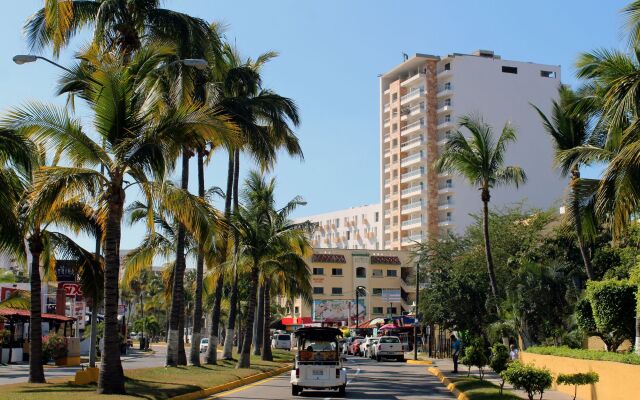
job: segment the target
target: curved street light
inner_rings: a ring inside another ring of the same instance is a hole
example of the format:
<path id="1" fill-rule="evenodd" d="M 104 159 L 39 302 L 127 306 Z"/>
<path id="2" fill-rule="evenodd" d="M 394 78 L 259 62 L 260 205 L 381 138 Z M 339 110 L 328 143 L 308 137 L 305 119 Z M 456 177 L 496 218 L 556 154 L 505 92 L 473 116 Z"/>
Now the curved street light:
<path id="1" fill-rule="evenodd" d="M 72 73 L 73 72 L 69 69 L 45 57 L 36 55 L 28 54 L 21 54 L 13 56 L 13 60 L 16 64 L 21 65 L 26 63 L 30 63 L 35 62 L 40 59 L 49 63 L 68 72 Z M 203 59 L 196 59 L 188 58 L 175 61 L 167 65 L 170 65 L 176 63 L 181 63 L 186 66 L 195 68 L 199 70 L 205 70 L 208 66 L 208 62 Z"/>

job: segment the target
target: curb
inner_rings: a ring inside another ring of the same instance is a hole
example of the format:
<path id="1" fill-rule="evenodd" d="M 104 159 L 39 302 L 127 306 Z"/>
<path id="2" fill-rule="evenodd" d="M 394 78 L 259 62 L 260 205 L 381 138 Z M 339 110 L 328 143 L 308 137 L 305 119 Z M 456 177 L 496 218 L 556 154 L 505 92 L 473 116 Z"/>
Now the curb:
<path id="1" fill-rule="evenodd" d="M 278 375 L 291 370 L 292 365 L 288 365 L 269 371 L 252 375 L 229 382 L 216 386 L 188 393 L 170 398 L 170 400 L 194 400 L 206 397 L 252 383 L 274 376 Z"/>
<path id="2" fill-rule="evenodd" d="M 420 365 L 433 365 L 433 362 L 428 360 L 415 360 L 407 359 L 406 362 L 407 364 Z"/>
<path id="3" fill-rule="evenodd" d="M 451 380 L 444 376 L 441 372 L 438 367 L 431 367 L 426 370 L 438 378 L 447 388 L 449 391 L 455 395 L 457 400 L 469 400 L 469 397 L 464 393 L 459 390 Z"/>

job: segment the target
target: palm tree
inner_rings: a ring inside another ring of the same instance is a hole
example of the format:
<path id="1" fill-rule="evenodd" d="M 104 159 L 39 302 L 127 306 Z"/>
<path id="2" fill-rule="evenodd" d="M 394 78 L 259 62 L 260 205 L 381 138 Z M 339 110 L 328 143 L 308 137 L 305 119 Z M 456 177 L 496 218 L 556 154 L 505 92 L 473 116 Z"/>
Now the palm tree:
<path id="1" fill-rule="evenodd" d="M 275 178 L 267 182 L 258 172 L 252 171 L 246 179 L 242 195 L 243 203 L 239 208 L 239 212 L 234 214 L 232 218 L 234 229 L 237 233 L 239 254 L 250 260 L 250 271 L 248 305 L 243 338 L 243 345 L 241 349 L 237 368 L 246 368 L 250 367 L 250 353 L 252 341 L 256 302 L 256 295 L 261 265 L 285 243 L 290 242 L 299 232 L 297 225 L 282 224 L 277 221 L 279 215 L 286 215 L 297 206 L 304 203 L 301 198 L 297 197 L 288 202 L 286 206 L 276 211 L 274 204 Z"/>
<path id="2" fill-rule="evenodd" d="M 114 54 L 84 55 L 83 60 L 66 79 L 65 88 L 74 87 L 93 115 L 94 128 L 100 140 L 95 141 L 86 133 L 78 119 L 72 117 L 66 110 L 42 104 L 34 104 L 13 111 L 9 116 L 9 125 L 14 129 L 28 133 L 70 161 L 69 167 L 55 166 L 40 169 L 35 177 L 31 208 L 37 213 L 42 213 L 69 197 L 86 196 L 96 199 L 100 207 L 98 213 L 104 235 L 105 278 L 104 287 L 105 331 L 105 351 L 101 364 L 98 393 L 124 393 L 124 377 L 119 356 L 119 342 L 117 317 L 120 237 L 126 190 L 138 184 L 150 203 L 158 203 L 175 214 L 179 220 L 203 236 L 209 229 L 209 206 L 170 184 L 162 181 L 183 143 L 179 141 L 190 133 L 196 132 L 211 139 L 220 133 L 221 122 L 215 111 L 205 106 L 185 103 L 176 108 L 162 109 L 156 96 L 152 96 L 144 82 L 150 73 L 175 54 L 170 47 L 150 45 L 137 52 L 126 62 Z M 100 165 L 104 166 L 104 174 L 95 169 Z"/>
<path id="3" fill-rule="evenodd" d="M 570 174 L 571 178 L 569 185 L 572 192 L 572 205 L 568 207 L 571 211 L 579 249 L 582 257 L 586 275 L 590 280 L 594 280 L 594 274 L 584 237 L 580 212 L 580 197 L 577 188 L 580 178 L 580 163 L 576 161 L 577 156 L 569 157 L 563 156 L 563 152 L 583 146 L 588 144 L 590 139 L 589 124 L 589 115 L 576 109 L 578 98 L 574 92 L 567 86 L 560 86 L 559 91 L 560 102 L 553 100 L 551 120 L 537 107 L 533 106 L 539 114 L 543 122 L 546 131 L 553 139 L 556 156 L 555 161 L 556 166 L 560 168 L 562 175 L 566 176 Z"/>
<path id="4" fill-rule="evenodd" d="M 504 161 L 507 145 L 516 140 L 516 132 L 508 123 L 504 126 L 499 138 L 495 140 L 492 128 L 481 119 L 465 116 L 460 119 L 459 126 L 467 129 L 471 135 L 468 139 L 459 129 L 450 137 L 441 156 L 435 162 L 436 171 L 456 173 L 467 179 L 471 185 L 477 186 L 481 193 L 481 198 L 483 205 L 483 231 L 486 262 L 492 294 L 498 311 L 498 303 L 499 289 L 495 274 L 495 269 L 491 251 L 489 231 L 489 212 L 488 207 L 491 189 L 498 185 L 513 185 L 518 186 L 526 182 L 526 175 L 524 170 L 517 166 L 504 166 Z"/>
<path id="5" fill-rule="evenodd" d="M 260 73 L 262 66 L 277 55 L 274 51 L 262 54 L 255 60 L 249 58 L 244 61 L 235 48 L 226 43 L 211 75 L 216 83 L 212 84 L 210 100 L 222 109 L 239 128 L 241 132 L 241 143 L 237 146 L 229 149 L 228 173 L 225 209 L 225 215 L 230 215 L 231 199 L 233 199 L 233 213 L 238 211 L 238 190 L 240 163 L 240 152 L 245 151 L 259 164 L 265 169 L 272 167 L 276 160 L 276 153 L 279 148 L 285 148 L 290 155 L 302 157 L 302 151 L 290 125 L 298 126 L 300 121 L 296 105 L 292 100 L 262 88 Z M 236 307 L 238 292 L 237 273 L 234 273 L 229 316 L 226 337 L 233 339 L 235 332 Z M 220 305 L 223 284 L 222 275 L 216 287 L 216 294 L 212 316 L 212 326 L 218 326 Z M 226 340 L 222 358 L 230 359 L 232 355 L 232 340 Z M 215 347 L 210 345 L 207 359 L 207 363 L 215 363 Z M 217 343 L 217 329 L 211 329 L 210 343 Z M 238 258 L 237 248 L 233 250 L 234 260 Z M 234 269 L 237 261 L 233 261 Z"/>

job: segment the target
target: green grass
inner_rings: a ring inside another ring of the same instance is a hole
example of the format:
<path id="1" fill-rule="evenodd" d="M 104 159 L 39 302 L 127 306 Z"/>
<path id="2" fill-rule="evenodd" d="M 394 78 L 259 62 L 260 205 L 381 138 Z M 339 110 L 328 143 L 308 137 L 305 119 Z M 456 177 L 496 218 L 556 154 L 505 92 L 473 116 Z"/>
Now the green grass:
<path id="1" fill-rule="evenodd" d="M 527 348 L 526 352 L 537 354 L 559 356 L 580 359 L 603 361 L 610 361 L 636 365 L 640 365 L 640 356 L 632 353 L 617 353 L 594 350 L 578 349 L 573 349 L 563 346 L 559 347 L 547 346 L 536 346 Z"/>
<path id="2" fill-rule="evenodd" d="M 481 380 L 476 377 L 464 377 L 462 378 L 452 378 L 451 380 L 459 390 L 469 397 L 470 400 L 520 400 L 520 398 L 516 396 L 506 389 L 501 396 L 499 386 L 485 380 Z"/>
<path id="3" fill-rule="evenodd" d="M 235 369 L 236 362 L 230 361 L 221 361 L 215 366 L 204 365 L 200 367 L 156 368 L 138 369 L 125 371 L 126 379 L 126 389 L 129 395 L 117 396 L 97 395 L 95 385 L 81 386 L 74 386 L 67 382 L 56 382 L 44 384 L 31 384 L 25 383 L 0 386 L 0 399 L 20 400 L 24 399 L 61 400 L 86 400 L 105 399 L 112 400 L 137 399 L 160 400 L 214 386 L 244 377 L 281 367 L 283 362 L 292 362 L 293 353 L 279 350 L 273 350 L 274 362 L 261 361 L 259 356 L 251 356 L 251 369 Z"/>

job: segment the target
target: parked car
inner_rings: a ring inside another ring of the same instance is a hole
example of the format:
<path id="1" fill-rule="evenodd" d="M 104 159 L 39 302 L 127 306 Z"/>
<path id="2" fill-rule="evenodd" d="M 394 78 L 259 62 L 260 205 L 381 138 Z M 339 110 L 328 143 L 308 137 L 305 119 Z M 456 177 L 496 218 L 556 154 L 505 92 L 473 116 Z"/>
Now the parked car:
<path id="1" fill-rule="evenodd" d="M 271 344 L 272 348 L 277 349 L 283 349 L 290 350 L 291 346 L 291 335 L 287 334 L 277 334 L 277 333 L 273 335 Z"/>
<path id="2" fill-rule="evenodd" d="M 347 340 L 346 345 L 347 349 L 346 353 L 350 355 L 354 354 L 352 350 L 353 343 L 357 340 L 361 340 L 364 338 L 360 336 L 354 336 L 347 338 Z"/>
<path id="3" fill-rule="evenodd" d="M 209 338 L 202 338 L 200 342 L 200 353 L 203 353 L 207 351 L 208 350 L 209 342 Z"/>
<path id="4" fill-rule="evenodd" d="M 375 359 L 379 362 L 383 358 L 394 358 L 398 361 L 404 361 L 404 352 L 402 344 L 399 338 L 394 336 L 384 336 L 379 338 L 379 342 L 376 346 L 375 355 Z"/>
<path id="5" fill-rule="evenodd" d="M 371 355 L 373 347 L 378 343 L 378 338 L 376 337 L 369 337 L 371 338 L 366 338 L 365 341 L 360 344 L 360 352 L 363 357 L 373 358 L 371 356 Z"/>
<path id="6" fill-rule="evenodd" d="M 358 339 L 354 339 L 350 347 L 350 354 L 357 356 L 361 355 L 360 348 L 360 344 L 364 342 L 364 338 L 360 338 Z"/>

